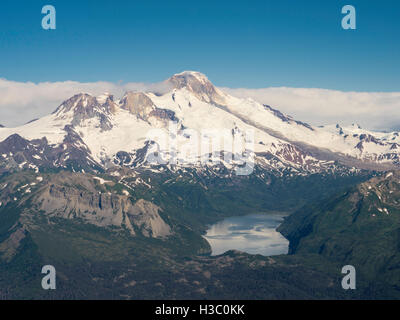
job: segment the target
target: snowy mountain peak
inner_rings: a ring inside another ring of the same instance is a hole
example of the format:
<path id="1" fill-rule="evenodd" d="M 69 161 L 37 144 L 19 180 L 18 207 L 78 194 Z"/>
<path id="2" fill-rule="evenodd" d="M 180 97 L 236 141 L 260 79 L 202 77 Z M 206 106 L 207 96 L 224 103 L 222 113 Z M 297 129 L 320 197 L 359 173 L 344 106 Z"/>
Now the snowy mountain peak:
<path id="1" fill-rule="evenodd" d="M 106 93 L 96 97 L 90 94 L 86 93 L 79 93 L 68 99 L 61 104 L 53 113 L 58 115 L 62 113 L 67 113 L 71 112 L 76 113 L 83 113 L 81 112 L 89 113 L 93 113 L 97 108 L 97 112 L 98 111 L 102 110 L 107 113 L 111 112 L 115 112 L 116 104 L 115 104 L 113 95 Z"/>
<path id="2" fill-rule="evenodd" d="M 67 112 L 76 108 L 80 106 L 86 107 L 87 106 L 89 101 L 96 99 L 90 95 L 86 93 L 80 93 L 73 96 L 65 101 L 56 109 L 54 113 L 57 113 L 62 110 L 63 112 Z"/>
<path id="3" fill-rule="evenodd" d="M 103 130 L 107 130 L 111 129 L 110 116 L 117 111 L 117 106 L 111 95 L 96 97 L 86 93 L 80 93 L 65 101 L 57 108 L 53 114 L 56 120 L 62 120 L 66 121 L 73 126 L 81 126 L 88 120 L 95 120 L 99 122 L 99 126 Z"/>
<path id="4" fill-rule="evenodd" d="M 73 150 L 74 159 L 79 159 L 79 151 L 88 162 L 96 162 L 97 166 L 122 163 L 127 165 L 134 166 L 145 161 L 145 156 L 152 145 L 158 147 L 157 152 L 176 158 L 182 164 L 189 158 L 189 163 L 196 164 L 214 154 L 193 146 L 204 137 L 211 140 L 206 131 L 212 129 L 231 137 L 239 137 L 251 136 L 251 147 L 246 148 L 255 154 L 257 163 L 272 170 L 293 170 L 297 172 L 314 172 L 327 169 L 335 161 L 340 161 L 346 165 L 360 167 L 370 166 L 375 169 L 378 165 L 386 167 L 400 166 L 400 136 L 398 132 L 386 133 L 372 132 L 360 129 L 358 125 L 351 127 L 342 127 L 338 125 L 330 125 L 317 128 L 294 119 L 269 106 L 250 99 L 241 99 L 226 94 L 214 86 L 204 74 L 192 71 L 186 71 L 175 75 L 165 81 L 171 90 L 163 94 L 148 92 L 128 92 L 120 99 L 114 101 L 113 96 L 107 93 L 97 96 L 84 93 L 77 94 L 61 104 L 53 114 L 16 128 L 0 128 L 0 143 L 15 133 L 30 142 L 45 138 L 54 157 L 60 157 L 59 152 L 66 160 L 71 159 Z M 240 153 L 233 150 L 231 143 L 219 144 L 216 151 L 225 154 Z M 166 132 L 167 140 L 153 135 Z M 4 151 L 5 159 L 11 157 L 8 152 Z M 187 150 L 197 151 L 194 155 Z M 5 144 L 5 151 L 10 147 Z M 176 140 L 169 141 L 171 137 Z"/>
<path id="5" fill-rule="evenodd" d="M 129 111 L 129 113 L 135 115 L 137 119 L 142 120 L 146 122 L 154 127 L 167 127 L 169 121 L 176 121 L 175 112 L 171 110 L 164 109 L 156 106 L 153 101 L 149 96 L 144 93 L 140 92 L 127 92 L 124 96 L 119 102 L 119 106 L 121 109 Z"/>
<path id="6" fill-rule="evenodd" d="M 174 75 L 171 77 L 178 77 L 190 79 L 191 78 L 195 78 L 199 81 L 205 83 L 210 82 L 206 75 L 200 72 L 194 71 L 184 71 L 182 72 Z"/>
<path id="7" fill-rule="evenodd" d="M 97 96 L 96 99 L 99 102 L 97 103 L 103 104 L 107 103 L 109 101 L 114 101 L 114 96 L 111 94 L 107 92 L 106 92 L 101 95 Z"/>
<path id="8" fill-rule="evenodd" d="M 153 102 L 146 94 L 139 92 L 127 92 L 121 100 L 120 105 L 121 108 L 126 110 L 135 115 L 139 118 L 145 120 L 147 116 L 155 107 Z"/>
<path id="9" fill-rule="evenodd" d="M 185 89 L 192 93 L 200 100 L 204 102 L 216 104 L 225 104 L 225 94 L 214 86 L 205 75 L 199 72 L 191 71 L 187 71 L 174 75 L 166 81 L 171 87 L 177 90 Z"/>

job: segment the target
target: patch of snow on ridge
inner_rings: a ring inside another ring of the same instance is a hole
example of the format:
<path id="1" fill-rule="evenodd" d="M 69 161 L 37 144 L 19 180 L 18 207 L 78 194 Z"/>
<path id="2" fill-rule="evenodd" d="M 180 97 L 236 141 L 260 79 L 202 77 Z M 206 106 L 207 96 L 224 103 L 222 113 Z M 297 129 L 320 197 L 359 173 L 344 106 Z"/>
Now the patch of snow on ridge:
<path id="1" fill-rule="evenodd" d="M 13 128 L 2 128 L 0 131 L 0 142 L 8 138 L 10 135 L 17 134 L 24 138 L 28 140 L 39 139 L 46 137 L 50 145 L 58 145 L 62 143 L 66 134 L 64 127 L 71 123 L 71 118 L 67 117 L 63 119 L 56 119 L 56 115 L 52 114 L 42 118 L 19 127 Z"/>
<path id="2" fill-rule="evenodd" d="M 76 128 L 85 143 L 91 151 L 92 155 L 96 161 L 100 162 L 106 158 L 110 158 L 118 152 L 121 151 L 131 152 L 144 146 L 147 134 L 152 128 L 147 122 L 141 121 L 134 115 L 125 110 L 119 109 L 117 113 L 111 116 L 111 122 L 114 127 L 110 130 L 102 131 L 98 125 L 98 119 L 90 119 L 85 121 L 82 126 Z"/>
<path id="3" fill-rule="evenodd" d="M 106 180 L 105 180 L 102 178 L 98 177 L 94 177 L 95 180 L 98 180 L 101 185 L 104 185 L 106 183 L 112 183 L 112 181 Z"/>

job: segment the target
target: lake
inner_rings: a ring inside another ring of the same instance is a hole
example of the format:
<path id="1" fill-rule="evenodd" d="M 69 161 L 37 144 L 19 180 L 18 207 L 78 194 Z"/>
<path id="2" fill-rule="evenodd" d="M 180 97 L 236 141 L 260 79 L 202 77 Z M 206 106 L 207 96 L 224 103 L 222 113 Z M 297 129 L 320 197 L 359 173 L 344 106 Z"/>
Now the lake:
<path id="1" fill-rule="evenodd" d="M 275 229 L 282 223 L 285 216 L 281 214 L 253 214 L 244 216 L 234 217 L 227 218 L 209 227 L 205 236 L 206 240 L 210 243 L 212 250 L 212 255 L 218 255 L 230 250 L 237 250 L 253 254 L 260 254 L 265 256 L 269 256 L 283 254 L 287 254 L 289 242 Z"/>

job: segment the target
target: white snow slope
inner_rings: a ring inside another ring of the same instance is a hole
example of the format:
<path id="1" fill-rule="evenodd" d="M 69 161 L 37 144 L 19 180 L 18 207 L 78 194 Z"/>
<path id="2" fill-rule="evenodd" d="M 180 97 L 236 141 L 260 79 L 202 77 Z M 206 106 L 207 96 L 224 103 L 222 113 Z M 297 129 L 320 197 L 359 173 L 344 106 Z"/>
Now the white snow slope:
<path id="1" fill-rule="evenodd" d="M 94 97 L 87 94 L 76 95 L 61 105 L 53 114 L 16 128 L 0 128 L 0 142 L 13 134 L 17 134 L 28 140 L 46 137 L 50 145 L 62 145 L 66 134 L 65 126 L 70 125 L 90 150 L 92 157 L 99 163 L 110 161 L 118 151 L 133 153 L 144 147 L 147 141 L 156 141 L 168 158 L 172 149 L 176 153 L 176 162 L 193 166 L 210 153 L 219 151 L 241 153 L 234 141 L 238 142 L 266 166 L 289 166 L 293 168 L 305 168 L 310 171 L 316 170 L 327 163 L 329 159 L 318 159 L 300 146 L 307 145 L 363 161 L 398 165 L 400 136 L 397 132 L 383 133 L 364 130 L 355 125 L 344 129 L 337 125 L 321 127 L 313 127 L 295 120 L 251 99 L 240 99 L 229 95 L 214 87 L 202 73 L 188 71 L 176 75 L 165 81 L 171 88 L 170 92 L 160 95 L 151 92 L 137 93 L 128 93 L 119 100 L 114 101 L 112 96 L 106 94 L 99 97 Z M 206 137 L 215 137 L 216 131 L 225 137 L 225 141 L 220 136 L 216 138 L 220 143 L 215 144 L 212 150 L 200 143 Z M 273 160 L 258 156 L 262 154 L 273 154 Z M 211 159 L 218 156 L 212 154 Z M 231 165 L 225 161 L 226 166 Z"/>

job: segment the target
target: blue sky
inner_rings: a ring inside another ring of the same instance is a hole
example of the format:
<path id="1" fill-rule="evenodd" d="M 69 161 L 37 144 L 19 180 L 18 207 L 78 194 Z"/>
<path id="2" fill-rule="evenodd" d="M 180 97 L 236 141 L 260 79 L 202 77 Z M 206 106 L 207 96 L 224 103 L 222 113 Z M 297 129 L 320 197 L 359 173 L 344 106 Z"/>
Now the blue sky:
<path id="1" fill-rule="evenodd" d="M 399 91 L 400 77 L 400 2 L 385 0 L 352 0 L 344 1 L 336 0 L 224 1 L 170 1 L 96 0 L 92 1 L 58 0 L 2 0 L 0 4 L 0 78 L 17 81 L 32 81 L 36 82 L 73 80 L 83 82 L 103 81 L 120 82 L 157 82 L 184 70 L 195 70 L 205 73 L 217 86 L 256 88 L 279 86 L 334 89 L 348 91 Z M 53 4 L 57 11 L 57 31 L 46 31 L 41 28 L 41 7 L 47 4 Z M 341 7 L 346 4 L 354 5 L 357 11 L 357 30 L 342 30 L 341 25 Z"/>

